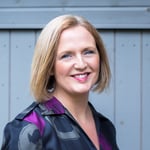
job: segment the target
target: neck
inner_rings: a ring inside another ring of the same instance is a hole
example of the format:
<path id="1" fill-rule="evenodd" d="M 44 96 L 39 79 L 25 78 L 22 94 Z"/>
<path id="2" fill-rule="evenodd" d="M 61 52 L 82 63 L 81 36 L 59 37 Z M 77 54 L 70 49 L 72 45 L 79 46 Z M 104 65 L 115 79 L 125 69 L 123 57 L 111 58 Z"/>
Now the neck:
<path id="1" fill-rule="evenodd" d="M 72 95 L 66 94 L 54 93 L 54 95 L 68 110 L 73 116 L 76 120 L 85 120 L 90 113 L 90 110 L 88 104 L 88 94 L 86 94 Z"/>

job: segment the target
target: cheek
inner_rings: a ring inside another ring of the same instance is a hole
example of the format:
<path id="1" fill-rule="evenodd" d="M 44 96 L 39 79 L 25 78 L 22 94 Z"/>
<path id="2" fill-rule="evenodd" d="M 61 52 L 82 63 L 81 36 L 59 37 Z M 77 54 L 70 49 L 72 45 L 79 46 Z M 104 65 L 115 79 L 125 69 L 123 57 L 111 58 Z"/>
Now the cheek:
<path id="1" fill-rule="evenodd" d="M 93 61 L 93 67 L 95 71 L 99 73 L 100 67 L 100 61 L 99 57 L 96 57 Z"/>
<path id="2" fill-rule="evenodd" d="M 68 70 L 68 66 L 63 63 L 56 63 L 55 66 L 55 77 L 57 78 L 63 76 L 67 74 L 69 69 Z"/>
<path id="3" fill-rule="evenodd" d="M 96 59 L 92 61 L 94 61 L 93 66 L 95 74 L 95 80 L 94 78 L 95 83 L 99 80 L 100 70 L 100 66 L 101 68 L 100 63 L 101 63 L 99 58 L 94 58 Z"/>
<path id="4" fill-rule="evenodd" d="M 62 65 L 58 63 L 56 63 L 55 66 L 55 78 L 57 78 L 59 76 L 61 76 L 59 75 L 63 73 L 62 69 Z"/>

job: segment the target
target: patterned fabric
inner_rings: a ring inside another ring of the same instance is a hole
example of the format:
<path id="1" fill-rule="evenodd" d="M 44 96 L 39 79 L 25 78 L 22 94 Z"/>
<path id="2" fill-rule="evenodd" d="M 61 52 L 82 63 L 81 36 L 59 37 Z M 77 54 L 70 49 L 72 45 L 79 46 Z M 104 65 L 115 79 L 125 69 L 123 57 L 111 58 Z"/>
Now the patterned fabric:
<path id="1" fill-rule="evenodd" d="M 31 105 L 24 111 L 17 116 L 13 121 L 7 124 L 4 130 L 4 134 L 3 143 L 1 149 L 4 150 L 96 150 L 96 148 L 92 142 L 86 134 L 66 108 L 64 108 L 62 104 L 54 97 L 48 101 L 44 103 L 37 103 L 35 102 Z M 93 106 L 89 103 L 93 113 L 99 138 L 101 150 L 118 150 L 116 142 L 116 136 L 115 129 L 113 125 L 110 121 L 95 110 Z"/>

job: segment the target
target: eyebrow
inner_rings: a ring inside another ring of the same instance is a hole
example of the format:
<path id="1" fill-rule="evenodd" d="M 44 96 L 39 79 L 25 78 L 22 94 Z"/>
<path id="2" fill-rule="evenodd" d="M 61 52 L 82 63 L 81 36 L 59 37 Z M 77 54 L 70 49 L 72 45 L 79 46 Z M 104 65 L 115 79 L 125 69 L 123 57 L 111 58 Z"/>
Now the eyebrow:
<path id="1" fill-rule="evenodd" d="M 91 46 L 87 47 L 86 47 L 80 51 L 89 50 L 87 49 L 97 50 L 97 49 L 96 45 L 95 47 Z M 68 50 L 70 49 L 66 50 L 68 49 L 64 50 L 58 54 L 65 53 L 71 53 L 75 50 Z"/>

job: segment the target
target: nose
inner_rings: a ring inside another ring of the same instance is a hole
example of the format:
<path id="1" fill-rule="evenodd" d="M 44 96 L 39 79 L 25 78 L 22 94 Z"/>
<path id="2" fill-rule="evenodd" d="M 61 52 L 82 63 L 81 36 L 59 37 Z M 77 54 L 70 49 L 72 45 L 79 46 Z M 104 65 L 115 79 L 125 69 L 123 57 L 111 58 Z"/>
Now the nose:
<path id="1" fill-rule="evenodd" d="M 85 62 L 84 58 L 81 57 L 83 56 L 81 56 L 77 57 L 77 58 L 74 65 L 75 69 L 79 69 L 82 70 L 86 69 L 87 65 L 86 60 Z"/>

